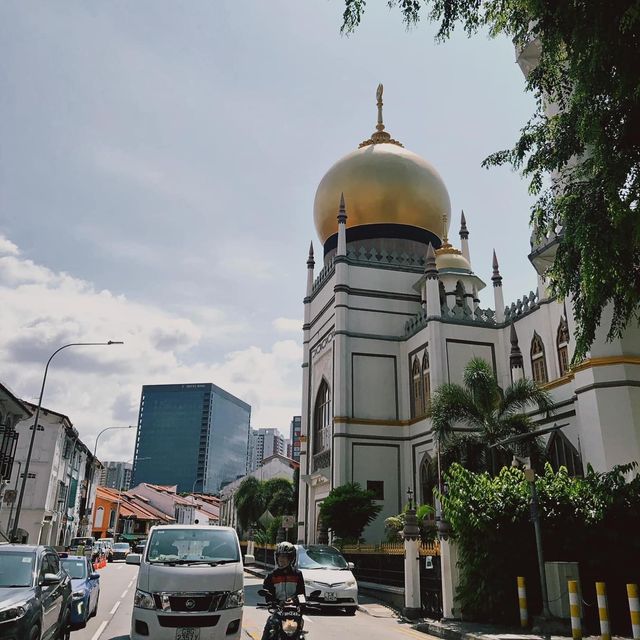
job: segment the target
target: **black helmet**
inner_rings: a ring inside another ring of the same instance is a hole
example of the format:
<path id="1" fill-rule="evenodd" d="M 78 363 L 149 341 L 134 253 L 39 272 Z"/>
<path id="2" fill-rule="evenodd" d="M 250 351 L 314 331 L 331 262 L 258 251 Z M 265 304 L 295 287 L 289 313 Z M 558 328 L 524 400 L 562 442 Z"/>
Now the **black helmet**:
<path id="1" fill-rule="evenodd" d="M 274 560 L 277 567 L 278 563 L 278 557 L 283 556 L 289 559 L 291 566 L 294 566 L 296 562 L 296 550 L 293 544 L 289 542 L 284 541 L 277 544 L 274 553 Z"/>

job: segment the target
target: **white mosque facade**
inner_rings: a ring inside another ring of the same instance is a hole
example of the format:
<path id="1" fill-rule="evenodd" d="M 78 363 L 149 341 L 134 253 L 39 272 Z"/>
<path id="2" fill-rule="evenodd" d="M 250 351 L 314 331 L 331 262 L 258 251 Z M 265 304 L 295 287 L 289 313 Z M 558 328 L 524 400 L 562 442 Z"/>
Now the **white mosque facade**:
<path id="1" fill-rule="evenodd" d="M 444 382 L 460 382 L 468 360 L 479 355 L 491 364 L 502 387 L 523 376 L 533 379 L 553 394 L 554 414 L 533 414 L 538 429 L 559 422 L 568 426 L 547 437 L 548 454 L 554 466 L 565 465 L 574 474 L 590 465 L 602 471 L 640 458 L 640 330 L 631 327 L 622 339 L 607 343 L 603 328 L 585 361 L 570 369 L 575 341 L 570 301 L 557 300 L 546 290 L 543 275 L 557 248 L 557 236 L 533 244 L 529 258 L 537 274 L 535 291 L 517 301 L 504 303 L 500 270 L 494 253 L 492 269 L 484 279 L 474 272 L 469 247 L 469 231 L 463 213 L 460 220 L 458 249 L 448 239 L 451 216 L 449 195 L 437 169 L 390 137 L 382 122 L 382 91 L 379 87 L 377 131 L 357 149 L 331 167 L 317 189 L 313 216 L 322 248 L 322 258 L 309 253 L 304 318 L 301 472 L 298 539 L 310 544 L 319 541 L 319 506 L 332 488 L 352 481 L 375 492 L 383 510 L 363 534 L 368 542 L 378 542 L 384 538 L 384 519 L 402 511 L 410 487 L 419 503 L 429 500 L 429 461 L 434 457 L 436 445 L 426 410 L 432 392 Z M 477 293 L 488 285 L 493 289 L 494 309 L 481 309 Z"/>

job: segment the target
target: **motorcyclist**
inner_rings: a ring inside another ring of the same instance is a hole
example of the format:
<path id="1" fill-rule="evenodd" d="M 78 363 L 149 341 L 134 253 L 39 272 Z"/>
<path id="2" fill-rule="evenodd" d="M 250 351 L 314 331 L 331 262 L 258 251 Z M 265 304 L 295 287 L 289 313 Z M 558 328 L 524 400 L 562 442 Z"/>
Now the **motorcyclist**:
<path id="1" fill-rule="evenodd" d="M 296 561 L 296 550 L 293 544 L 289 542 L 281 542 L 276 547 L 274 554 L 276 568 L 265 577 L 262 587 L 270 593 L 273 599 L 282 602 L 297 602 L 300 595 L 304 596 L 305 592 L 304 583 L 302 572 L 295 567 Z M 274 616 L 270 616 L 263 631 L 262 640 L 270 640 L 274 632 L 277 621 Z"/>

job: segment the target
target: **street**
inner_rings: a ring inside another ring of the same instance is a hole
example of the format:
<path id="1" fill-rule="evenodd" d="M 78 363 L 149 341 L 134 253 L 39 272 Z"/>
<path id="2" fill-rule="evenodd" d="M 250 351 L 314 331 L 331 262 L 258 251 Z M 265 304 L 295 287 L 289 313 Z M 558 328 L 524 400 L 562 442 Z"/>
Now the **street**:
<path id="1" fill-rule="evenodd" d="M 305 614 L 306 640 L 343 640 L 348 635 L 353 640 L 386 640 L 390 638 L 429 640 L 430 636 L 416 631 L 408 624 L 398 619 L 392 611 L 385 606 L 373 603 L 365 598 L 367 613 L 358 610 L 355 616 L 349 616 L 340 611 Z M 116 562 L 101 570 L 99 612 L 88 624 L 86 628 L 72 633 L 71 640 L 128 640 L 137 572 L 137 566 Z M 243 640 L 260 640 L 263 627 L 268 615 L 267 609 L 257 608 L 256 604 L 261 600 L 256 593 L 263 583 L 261 579 L 245 574 L 245 604 L 243 618 Z"/>

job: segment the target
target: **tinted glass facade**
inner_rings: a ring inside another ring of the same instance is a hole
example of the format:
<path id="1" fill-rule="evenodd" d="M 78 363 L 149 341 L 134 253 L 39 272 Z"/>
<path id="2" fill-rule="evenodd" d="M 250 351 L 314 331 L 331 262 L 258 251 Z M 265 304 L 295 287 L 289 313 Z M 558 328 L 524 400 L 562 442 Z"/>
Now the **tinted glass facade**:
<path id="1" fill-rule="evenodd" d="M 144 385 L 142 390 L 132 482 L 133 486 L 142 482 L 169 485 L 177 484 L 179 492 L 199 491 L 217 492 L 224 479 L 231 480 L 245 473 L 250 416 L 250 406 L 213 384 Z"/>

